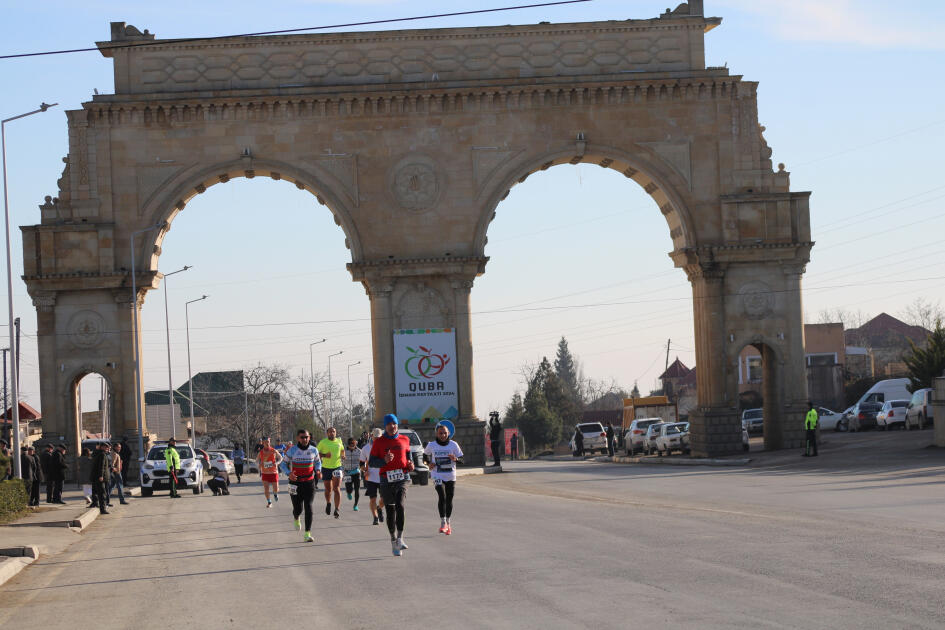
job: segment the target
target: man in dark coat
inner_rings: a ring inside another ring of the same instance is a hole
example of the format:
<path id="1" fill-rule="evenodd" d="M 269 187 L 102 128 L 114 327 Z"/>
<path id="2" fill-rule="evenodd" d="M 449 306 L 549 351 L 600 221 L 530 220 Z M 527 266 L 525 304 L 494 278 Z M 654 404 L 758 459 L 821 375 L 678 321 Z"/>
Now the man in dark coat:
<path id="1" fill-rule="evenodd" d="M 613 426 L 611 422 L 608 422 L 605 432 L 607 442 L 608 452 L 609 456 L 613 457 L 615 453 L 615 431 Z"/>
<path id="2" fill-rule="evenodd" d="M 32 469 L 35 473 L 30 490 L 30 505 L 34 506 L 38 506 L 40 502 L 40 485 L 45 482 L 45 475 L 42 466 L 41 457 L 31 445 L 28 449 L 28 453 L 32 460 Z"/>
<path id="3" fill-rule="evenodd" d="M 42 475 L 46 483 L 46 503 L 53 503 L 53 489 L 54 485 L 52 472 L 52 464 L 54 448 L 51 443 L 47 443 L 40 457 Z"/>
<path id="4" fill-rule="evenodd" d="M 93 452 L 90 475 L 89 481 L 92 485 L 93 504 L 98 505 L 101 514 L 108 514 L 106 507 L 108 500 L 107 495 L 110 482 L 111 465 L 110 456 L 110 445 L 107 443 L 99 443 L 97 449 Z"/>
<path id="5" fill-rule="evenodd" d="M 21 467 L 23 479 L 26 486 L 29 497 L 28 506 L 39 505 L 39 473 L 40 475 L 38 460 L 34 457 L 35 453 L 34 447 L 30 446 L 22 449 L 21 462 Z"/>
<path id="6" fill-rule="evenodd" d="M 121 449 L 119 453 L 121 461 L 121 474 L 123 487 L 127 485 L 127 480 L 130 460 L 132 455 L 132 448 L 125 438 L 122 438 L 121 442 Z"/>
<path id="7" fill-rule="evenodd" d="M 50 460 L 48 479 L 51 478 L 52 488 L 52 503 L 65 504 L 62 498 L 63 482 L 64 484 L 67 466 L 65 457 L 66 451 L 65 445 L 60 444 L 52 453 Z"/>
<path id="8" fill-rule="evenodd" d="M 495 415 L 491 418 L 489 431 L 490 445 L 494 461 L 494 466 L 499 466 L 501 458 L 501 450 L 504 446 L 501 439 L 503 434 L 502 427 L 497 415 Z"/>

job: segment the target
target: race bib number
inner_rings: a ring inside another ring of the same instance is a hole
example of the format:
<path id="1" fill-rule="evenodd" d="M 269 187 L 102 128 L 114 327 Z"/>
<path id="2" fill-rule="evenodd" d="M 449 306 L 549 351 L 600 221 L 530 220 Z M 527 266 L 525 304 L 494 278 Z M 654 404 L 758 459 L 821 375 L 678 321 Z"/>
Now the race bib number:
<path id="1" fill-rule="evenodd" d="M 404 475 L 403 470 L 397 469 L 399 470 L 392 470 L 387 472 L 386 475 L 388 482 L 396 482 L 404 480 Z"/>
<path id="2" fill-rule="evenodd" d="M 290 484 L 289 483 L 288 491 L 290 495 L 297 495 L 298 493 L 298 489 L 296 485 Z"/>
<path id="3" fill-rule="evenodd" d="M 437 456 L 435 459 L 435 464 L 437 468 L 437 472 L 451 472 L 453 469 L 453 463 L 451 459 L 447 456 Z"/>
<path id="4" fill-rule="evenodd" d="M 341 469 L 335 469 L 332 474 L 333 479 L 334 478 L 340 478 L 344 475 L 343 474 Z"/>
<path id="5" fill-rule="evenodd" d="M 438 478 L 434 478 L 434 485 L 436 486 L 440 486 L 444 484 L 443 480 Z"/>
<path id="6" fill-rule="evenodd" d="M 343 482 L 347 484 L 347 483 L 351 483 L 352 479 L 351 475 L 347 475 L 343 477 Z"/>

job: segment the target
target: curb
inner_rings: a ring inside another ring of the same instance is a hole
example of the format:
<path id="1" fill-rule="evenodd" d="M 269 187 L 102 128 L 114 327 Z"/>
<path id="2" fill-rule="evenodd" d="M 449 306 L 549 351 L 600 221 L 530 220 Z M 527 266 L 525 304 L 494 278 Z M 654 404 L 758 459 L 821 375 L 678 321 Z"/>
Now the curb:
<path id="1" fill-rule="evenodd" d="M 75 528 L 81 531 L 90 525 L 97 518 L 100 513 L 99 508 L 90 508 L 78 517 L 67 524 L 70 527 Z"/>
<path id="2" fill-rule="evenodd" d="M 751 462 L 751 458 L 727 459 L 701 458 L 679 458 L 677 459 L 669 458 L 630 457 L 620 456 L 598 458 L 594 461 L 599 461 L 626 464 L 643 464 L 664 465 L 687 466 L 744 466 Z"/>
<path id="3" fill-rule="evenodd" d="M 472 468 L 458 468 L 456 472 L 457 477 L 466 476 L 476 476 L 480 475 L 487 474 L 484 468 L 480 467 L 476 467 Z"/>
<path id="4" fill-rule="evenodd" d="M 0 560 L 0 585 L 3 585 L 36 560 L 39 554 L 38 550 L 34 547 L 22 547 L 13 549 L 1 550 L 5 552 L 10 551 L 14 552 L 19 551 L 18 555 L 11 555 Z"/>

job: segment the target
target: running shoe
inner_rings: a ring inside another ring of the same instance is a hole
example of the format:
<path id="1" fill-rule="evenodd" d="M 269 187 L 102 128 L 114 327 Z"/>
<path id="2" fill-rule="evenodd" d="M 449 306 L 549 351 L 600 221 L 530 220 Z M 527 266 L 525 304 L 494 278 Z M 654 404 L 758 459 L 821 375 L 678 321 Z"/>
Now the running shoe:
<path id="1" fill-rule="evenodd" d="M 331 505 L 330 503 L 326 503 L 325 512 L 326 515 L 329 516 L 331 515 Z"/>
<path id="2" fill-rule="evenodd" d="M 376 516 L 374 516 L 373 521 L 373 525 L 378 525 L 379 523 L 378 517 Z"/>
<path id="3" fill-rule="evenodd" d="M 380 511 L 379 509 L 377 513 L 377 518 L 380 523 L 384 523 L 383 509 L 383 507 Z"/>
<path id="4" fill-rule="evenodd" d="M 294 522 L 294 526 L 297 531 L 301 531 L 301 524 L 299 519 L 295 519 Z"/>
<path id="5" fill-rule="evenodd" d="M 401 549 L 398 544 L 397 540 L 392 540 L 392 549 L 393 555 L 398 557 L 402 555 L 402 553 Z"/>
<path id="6" fill-rule="evenodd" d="M 441 526 L 438 531 L 445 534 L 447 530 L 447 525 L 444 521 L 441 525 Z"/>
<path id="7" fill-rule="evenodd" d="M 267 501 L 267 509 L 272 507 L 272 502 L 268 500 Z"/>
<path id="8" fill-rule="evenodd" d="M 336 519 L 340 518 L 340 514 L 337 508 L 334 511 L 334 518 Z"/>
<path id="9" fill-rule="evenodd" d="M 400 549 L 405 550 L 409 549 L 409 548 L 405 542 L 404 542 L 402 537 L 397 539 L 397 543 Z"/>
<path id="10" fill-rule="evenodd" d="M 354 506 L 353 507 L 353 511 L 359 511 L 359 507 L 356 505 Z"/>
<path id="11" fill-rule="evenodd" d="M 306 532 L 303 539 L 303 542 L 314 542 L 314 539 L 310 532 Z"/>
<path id="12" fill-rule="evenodd" d="M 447 535 L 451 535 L 452 531 L 451 528 L 451 524 L 447 523 L 446 527 L 446 531 L 444 533 Z"/>
<path id="13" fill-rule="evenodd" d="M 274 494 L 274 496 L 273 497 L 276 502 L 278 502 L 279 498 L 278 494 Z"/>
<path id="14" fill-rule="evenodd" d="M 353 496 L 352 497 L 352 493 L 347 493 L 347 498 L 348 500 L 352 500 Z"/>

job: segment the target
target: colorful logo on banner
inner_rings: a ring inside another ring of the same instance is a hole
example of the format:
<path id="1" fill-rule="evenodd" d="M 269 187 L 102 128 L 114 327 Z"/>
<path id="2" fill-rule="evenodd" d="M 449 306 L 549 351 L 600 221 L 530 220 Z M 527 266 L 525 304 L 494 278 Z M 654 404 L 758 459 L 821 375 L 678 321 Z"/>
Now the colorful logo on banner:
<path id="1" fill-rule="evenodd" d="M 427 379 L 431 379 L 441 374 L 450 360 L 447 354 L 437 354 L 430 349 L 423 346 L 418 346 L 419 350 L 408 346 L 405 349 L 414 354 L 405 361 L 404 369 L 408 377 L 417 380 L 422 378 Z"/>
<path id="2" fill-rule="evenodd" d="M 455 330 L 450 328 L 432 328 L 428 329 L 397 329 L 393 335 L 395 364 L 398 368 L 395 373 L 396 413 L 402 420 L 419 421 L 436 420 L 458 417 L 458 408 Z"/>

